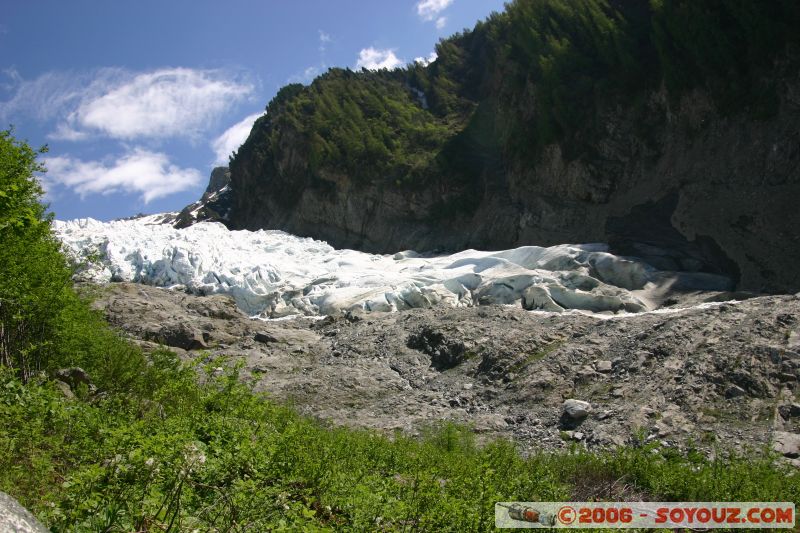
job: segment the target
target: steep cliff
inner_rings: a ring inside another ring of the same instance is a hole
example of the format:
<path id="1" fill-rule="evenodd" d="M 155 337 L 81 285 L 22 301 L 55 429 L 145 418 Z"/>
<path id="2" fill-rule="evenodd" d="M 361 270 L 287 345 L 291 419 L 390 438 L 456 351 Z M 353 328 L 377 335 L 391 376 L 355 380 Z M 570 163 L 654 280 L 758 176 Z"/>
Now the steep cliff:
<path id="1" fill-rule="evenodd" d="M 206 221 L 218 221 L 223 222 L 227 221 L 231 209 L 230 190 L 230 170 L 226 167 L 217 167 L 212 170 L 207 188 L 200 199 L 182 209 L 171 222 L 173 226 L 179 229 L 190 226 L 199 220 Z"/>
<path id="2" fill-rule="evenodd" d="M 326 240 L 334 245 L 373 251 L 490 248 L 603 241 L 616 253 L 636 255 L 662 269 L 724 273 L 736 279 L 740 289 L 773 292 L 800 290 L 800 213 L 800 51 L 794 29 L 800 26 L 800 7 L 794 2 L 650 2 L 518 0 L 473 29 L 438 43 L 436 62 L 392 71 L 369 72 L 332 69 L 308 86 L 290 85 L 280 91 L 231 162 L 229 225 L 233 228 L 274 228 Z"/>

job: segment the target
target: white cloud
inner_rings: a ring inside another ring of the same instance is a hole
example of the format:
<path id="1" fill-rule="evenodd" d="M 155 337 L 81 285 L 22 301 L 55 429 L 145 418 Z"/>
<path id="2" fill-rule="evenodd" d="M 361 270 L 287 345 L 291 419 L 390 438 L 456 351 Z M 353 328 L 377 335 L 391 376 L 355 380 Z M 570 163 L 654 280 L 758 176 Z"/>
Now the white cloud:
<path id="1" fill-rule="evenodd" d="M 416 5 L 418 15 L 425 21 L 432 21 L 436 19 L 441 12 L 445 10 L 448 6 L 452 4 L 453 0 L 420 0 Z M 438 26 L 438 20 L 437 22 L 437 28 Z"/>
<path id="2" fill-rule="evenodd" d="M 65 115 L 68 110 L 77 106 L 80 100 L 91 85 L 92 79 L 86 75 L 70 72 L 48 72 L 33 80 L 24 80 L 15 69 L 9 69 L 2 72 L 10 79 L 10 83 L 4 84 L 4 89 L 12 94 L 11 98 L 0 103 L 0 116 L 5 122 L 20 115 L 43 121 L 56 119 Z M 96 72 L 97 81 L 106 83 L 116 76 L 118 71 L 111 69 L 103 69 Z"/>
<path id="3" fill-rule="evenodd" d="M 420 63 L 424 66 L 428 66 L 430 63 L 434 62 L 437 58 L 438 57 L 436 52 L 435 51 L 430 53 L 428 57 L 418 57 L 414 59 L 415 64 L 416 63 Z"/>
<path id="4" fill-rule="evenodd" d="M 57 186 L 63 186 L 76 192 L 82 197 L 93 194 L 107 194 L 122 192 L 139 194 L 145 203 L 165 196 L 192 188 L 202 182 L 202 175 L 198 170 L 191 168 L 181 168 L 170 163 L 169 159 L 164 153 L 156 153 L 140 148 L 134 148 L 115 160 L 106 162 L 96 161 L 85 161 L 67 156 L 48 157 L 43 159 L 48 171 L 45 179 L 48 191 Z"/>
<path id="5" fill-rule="evenodd" d="M 51 132 L 48 136 L 49 138 L 68 141 L 79 141 L 84 140 L 90 137 L 88 133 L 84 131 L 80 131 L 65 123 L 59 123 L 57 126 L 55 131 Z"/>
<path id="6" fill-rule="evenodd" d="M 331 42 L 331 36 L 323 31 L 318 29 L 319 39 L 319 51 L 323 54 L 326 50 L 327 43 Z"/>
<path id="7" fill-rule="evenodd" d="M 446 24 L 448 18 L 444 17 L 439 17 L 436 21 L 435 25 L 437 29 L 443 29 Z"/>
<path id="8" fill-rule="evenodd" d="M 333 41 L 332 37 L 327 33 L 322 30 L 318 30 L 319 45 L 320 59 L 318 64 L 307 67 L 301 72 L 296 72 L 287 78 L 287 83 L 299 83 L 308 84 L 328 68 L 325 58 L 325 53 L 327 48 L 327 44 Z"/>
<path id="9" fill-rule="evenodd" d="M 356 68 L 365 68 L 369 70 L 389 69 L 393 69 L 403 65 L 404 61 L 398 58 L 392 49 L 377 49 L 370 47 L 361 50 L 356 64 Z"/>
<path id="10" fill-rule="evenodd" d="M 247 138 L 252 128 L 253 124 L 263 113 L 258 113 L 247 116 L 239 122 L 230 127 L 222 134 L 210 143 L 216 155 L 215 164 L 223 164 L 227 165 L 228 159 L 232 152 L 238 149 Z"/>
<path id="11" fill-rule="evenodd" d="M 253 85 L 221 70 L 200 70 L 184 68 L 170 68 L 135 74 L 122 69 L 105 68 L 88 73 L 60 72 L 46 73 L 33 80 L 16 80 L 16 89 L 11 99 L 0 103 L 0 115 L 5 119 L 12 116 L 27 115 L 43 121 L 58 121 L 50 137 L 77 141 L 96 134 L 121 139 L 182 137 L 195 138 L 210 127 L 234 104 L 253 94 Z"/>
<path id="12" fill-rule="evenodd" d="M 67 125 L 101 132 L 113 138 L 130 139 L 145 137 L 165 138 L 196 135 L 229 108 L 231 104 L 248 96 L 252 91 L 252 86 L 235 83 L 220 76 L 218 72 L 176 68 L 141 74 L 116 87 L 110 87 L 100 96 L 83 102 L 67 119 Z"/>
<path id="13" fill-rule="evenodd" d="M 22 82 L 22 78 L 18 71 L 14 67 L 10 67 L 2 70 L 2 74 L 9 78 L 9 82 L 0 83 L 0 89 L 7 91 L 11 91 L 15 90 L 18 85 Z"/>
<path id="14" fill-rule="evenodd" d="M 316 77 L 321 71 L 321 66 L 310 66 L 304 70 L 303 74 L 303 78 L 305 81 L 309 81 Z"/>
<path id="15" fill-rule="evenodd" d="M 288 83 L 309 83 L 320 74 L 326 67 L 325 63 L 311 66 L 304 69 L 302 73 L 297 73 L 289 77 L 287 80 Z"/>

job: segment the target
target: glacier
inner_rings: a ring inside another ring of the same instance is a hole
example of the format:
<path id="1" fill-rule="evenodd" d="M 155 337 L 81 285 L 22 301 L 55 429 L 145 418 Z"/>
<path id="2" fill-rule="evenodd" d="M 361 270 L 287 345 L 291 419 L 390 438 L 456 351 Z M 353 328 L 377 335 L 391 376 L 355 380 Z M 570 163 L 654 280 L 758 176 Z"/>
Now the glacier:
<path id="1" fill-rule="evenodd" d="M 173 228 L 174 212 L 125 220 L 103 222 L 88 218 L 54 222 L 54 231 L 72 257 L 80 264 L 79 277 L 96 282 L 128 281 L 187 291 L 198 295 L 227 294 L 250 316 L 271 319 L 295 316 L 333 315 L 358 310 L 366 312 L 391 312 L 420 307 L 485 305 L 490 304 L 520 305 L 526 309 L 554 312 L 577 310 L 594 313 L 621 314 L 654 310 L 660 303 L 658 296 L 673 290 L 730 290 L 730 279 L 714 274 L 661 271 L 637 259 L 612 255 L 605 244 L 558 245 L 549 247 L 529 246 L 500 251 L 467 250 L 452 254 L 423 254 L 406 250 L 392 255 L 375 255 L 347 249 L 335 249 L 325 242 L 296 236 L 278 230 L 234 231 L 217 222 L 201 222 L 182 229 Z"/>

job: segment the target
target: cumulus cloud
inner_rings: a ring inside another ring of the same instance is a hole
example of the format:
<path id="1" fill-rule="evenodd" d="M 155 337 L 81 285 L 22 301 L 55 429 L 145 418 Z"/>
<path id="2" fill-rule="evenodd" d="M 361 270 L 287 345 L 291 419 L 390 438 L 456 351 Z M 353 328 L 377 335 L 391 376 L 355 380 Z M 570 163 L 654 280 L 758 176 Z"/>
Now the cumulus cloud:
<path id="1" fill-rule="evenodd" d="M 215 153 L 215 164 L 227 164 L 229 156 L 240 147 L 247 138 L 255 121 L 263 114 L 261 113 L 256 113 L 246 117 L 242 120 L 229 128 L 218 137 L 211 142 L 211 146 Z"/>
<path id="2" fill-rule="evenodd" d="M 419 63 L 423 65 L 423 66 L 427 66 L 433 62 L 438 58 L 436 51 L 430 53 L 428 57 L 416 57 L 414 60 L 415 63 Z"/>
<path id="3" fill-rule="evenodd" d="M 105 68 L 89 73 L 59 72 L 46 73 L 33 80 L 18 80 L 12 99 L 0 103 L 0 115 L 4 117 L 14 114 L 26 114 L 40 120 L 56 120 L 57 124 L 50 137 L 66 140 L 80 140 L 95 135 L 127 140 L 142 138 L 196 137 L 208 128 L 236 103 L 252 95 L 253 85 L 220 70 L 202 70 L 183 68 L 170 68 L 141 73 L 134 73 L 121 69 Z"/>
<path id="4" fill-rule="evenodd" d="M 418 15 L 425 21 L 434 21 L 439 15 L 439 14 L 452 4 L 453 0 L 420 0 L 416 5 Z M 439 22 L 437 19 L 437 27 L 440 27 Z M 442 26 L 445 24 L 442 21 Z"/>
<path id="5" fill-rule="evenodd" d="M 377 49 L 371 47 L 360 50 L 356 66 L 358 68 L 365 68 L 369 70 L 389 69 L 393 69 L 403 65 L 404 61 L 398 58 L 392 49 Z"/>
<path id="6" fill-rule="evenodd" d="M 48 171 L 46 175 L 46 186 L 49 192 L 58 186 L 73 190 L 83 197 L 94 194 L 108 194 L 122 192 L 138 194 L 145 203 L 194 187 L 201 183 L 203 177 L 198 170 L 191 168 L 181 168 L 171 163 L 165 154 L 152 152 L 141 148 L 134 148 L 115 160 L 107 161 L 85 161 L 67 156 L 48 157 L 43 159 Z"/>
<path id="7" fill-rule="evenodd" d="M 444 17 L 438 17 L 435 24 L 437 29 L 443 29 L 446 24 L 448 18 Z"/>
<path id="8" fill-rule="evenodd" d="M 192 136 L 198 133 L 209 123 L 221 115 L 235 102 L 244 98 L 252 92 L 252 86 L 238 84 L 221 77 L 219 73 L 181 68 L 176 68 L 135 75 L 132 79 L 115 87 L 110 87 L 99 96 L 84 102 L 66 118 L 68 125 L 101 132 L 113 138 L 128 139 L 143 137 L 159 137 Z"/>

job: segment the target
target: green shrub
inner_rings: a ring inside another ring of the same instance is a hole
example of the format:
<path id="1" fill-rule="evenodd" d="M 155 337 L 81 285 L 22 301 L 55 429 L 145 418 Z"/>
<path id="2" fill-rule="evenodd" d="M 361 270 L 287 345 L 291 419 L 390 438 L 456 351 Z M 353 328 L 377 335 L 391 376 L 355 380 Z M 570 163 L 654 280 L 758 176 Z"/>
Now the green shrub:
<path id="1" fill-rule="evenodd" d="M 493 529 L 495 501 L 531 501 L 608 500 L 621 499 L 741 501 L 800 501 L 800 478 L 777 466 L 770 455 L 737 456 L 721 453 L 713 461 L 696 454 L 685 456 L 649 445 L 596 453 L 574 450 L 521 457 L 511 442 L 501 441 L 477 447 L 467 429 L 447 424 L 416 440 L 399 434 L 389 437 L 366 431 L 324 427 L 260 396 L 243 383 L 234 364 L 220 376 L 214 370 L 220 363 L 187 367 L 162 351 L 158 385 L 148 398 L 133 393 L 113 393 L 83 400 L 67 399 L 49 381 L 33 379 L 24 385 L 12 371 L 0 369 L 0 489 L 18 498 L 55 530 L 264 530 L 287 529 L 481 531 Z"/>
<path id="2" fill-rule="evenodd" d="M 27 143 L 15 140 L 10 131 L 1 131 L 0 136 L 0 266 L 0 364 L 15 370 L 24 382 L 40 372 L 50 372 L 63 367 L 79 366 L 87 370 L 102 390 L 125 390 L 146 385 L 145 371 L 146 363 L 141 353 L 108 327 L 98 312 L 92 311 L 86 301 L 77 295 L 72 286 L 71 277 L 75 268 L 62 253 L 60 244 L 51 231 L 52 216 L 41 202 L 43 192 L 35 174 L 45 170 L 36 160 L 37 154 L 46 150 L 33 151 Z"/>
<path id="3" fill-rule="evenodd" d="M 58 330 L 58 316 L 51 311 L 60 308 L 70 289 L 70 273 L 57 241 L 50 232 L 50 220 L 39 200 L 43 192 L 33 173 L 43 170 L 36 160 L 37 153 L 25 143 L 15 140 L 9 130 L 0 132 L 0 243 L 0 357 L 0 363 L 17 370 L 22 378 L 26 379 L 48 366 L 56 351 L 53 342 Z"/>

